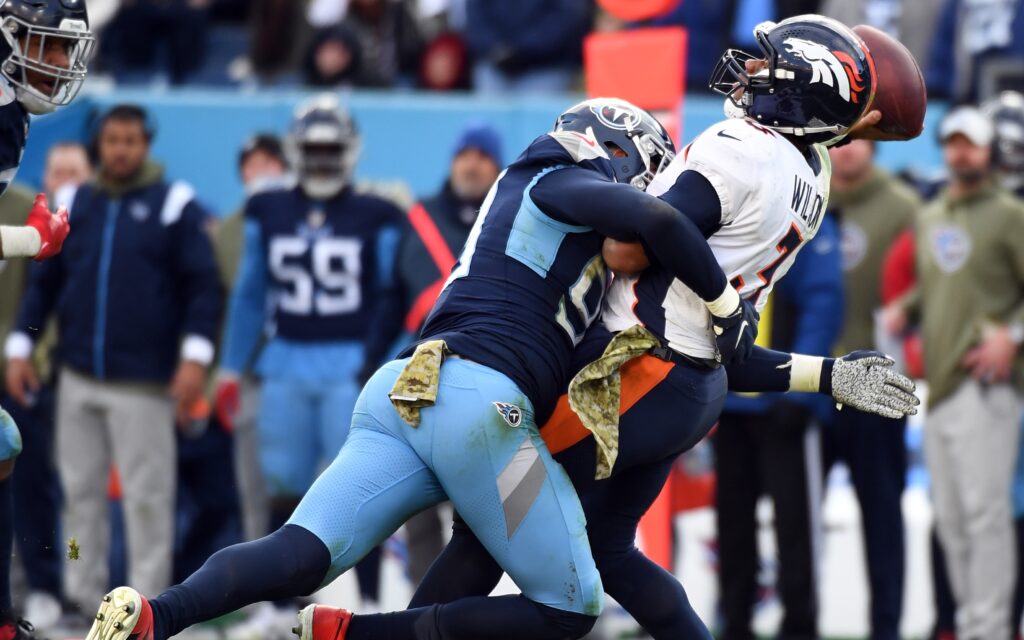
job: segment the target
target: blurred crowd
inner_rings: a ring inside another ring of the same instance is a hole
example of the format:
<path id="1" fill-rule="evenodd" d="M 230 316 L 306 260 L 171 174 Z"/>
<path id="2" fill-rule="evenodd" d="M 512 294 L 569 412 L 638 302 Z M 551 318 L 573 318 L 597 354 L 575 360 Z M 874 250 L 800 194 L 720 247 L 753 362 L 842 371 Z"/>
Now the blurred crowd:
<path id="1" fill-rule="evenodd" d="M 587 34 L 651 26 L 684 26 L 690 35 L 686 79 L 691 90 L 706 91 L 707 75 L 723 49 L 734 47 L 750 50 L 755 24 L 804 13 L 823 13 L 848 24 L 870 24 L 901 40 L 920 62 L 931 95 L 965 102 L 1023 86 L 1024 71 L 1024 7 L 1014 0 L 697 0 L 662 2 L 659 14 L 634 23 L 615 17 L 620 0 L 522 0 L 512 3 L 475 0 L 94 0 L 88 4 L 100 45 L 96 69 L 113 77 L 120 84 L 171 84 L 400 88 L 488 92 L 569 90 L 581 85 L 582 42 Z"/>

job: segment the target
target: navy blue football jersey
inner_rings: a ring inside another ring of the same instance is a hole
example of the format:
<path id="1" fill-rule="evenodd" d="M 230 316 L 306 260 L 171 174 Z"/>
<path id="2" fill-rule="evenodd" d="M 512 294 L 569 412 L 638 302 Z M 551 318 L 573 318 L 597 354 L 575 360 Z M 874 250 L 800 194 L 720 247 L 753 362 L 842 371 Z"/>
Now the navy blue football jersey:
<path id="1" fill-rule="evenodd" d="M 573 350 L 597 317 L 607 285 L 607 271 L 601 255 L 603 236 L 589 227 L 567 223 L 542 210 L 531 197 L 531 191 L 542 177 L 557 171 L 583 171 L 565 148 L 549 135 L 536 139 L 499 177 L 487 197 L 458 262 L 422 330 L 421 339 L 444 339 L 455 353 L 508 375 L 533 402 L 537 422 L 543 422 L 551 411 L 570 371 Z"/>
<path id="2" fill-rule="evenodd" d="M 392 287 L 394 260 L 404 215 L 395 205 L 377 196 L 357 193 L 350 188 L 328 201 L 311 200 L 299 188 L 259 193 L 248 200 L 245 214 L 248 222 L 258 222 L 268 278 L 267 299 L 271 335 L 294 341 L 363 340 L 378 320 L 372 316 L 380 289 Z"/>
<path id="3" fill-rule="evenodd" d="M 13 87 L 5 80 L 0 77 L 0 196 L 5 192 L 9 184 L 13 181 L 21 162 L 28 134 L 29 124 L 29 115 L 23 106 L 16 99 Z"/>

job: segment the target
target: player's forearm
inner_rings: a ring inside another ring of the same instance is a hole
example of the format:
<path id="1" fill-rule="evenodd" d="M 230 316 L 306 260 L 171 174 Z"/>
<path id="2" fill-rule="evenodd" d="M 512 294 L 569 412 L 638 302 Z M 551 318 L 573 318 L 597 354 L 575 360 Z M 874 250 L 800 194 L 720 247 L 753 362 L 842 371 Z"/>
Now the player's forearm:
<path id="1" fill-rule="evenodd" d="M 818 392 L 831 396 L 831 373 L 835 359 L 782 352 L 755 346 L 752 353 L 742 364 L 727 366 L 729 386 L 730 391 L 745 392 Z"/>
<path id="2" fill-rule="evenodd" d="M 34 257 L 39 254 L 41 247 L 41 238 L 38 231 L 34 228 L 29 226 L 0 226 L 0 259 L 5 259 L 23 257 Z"/>

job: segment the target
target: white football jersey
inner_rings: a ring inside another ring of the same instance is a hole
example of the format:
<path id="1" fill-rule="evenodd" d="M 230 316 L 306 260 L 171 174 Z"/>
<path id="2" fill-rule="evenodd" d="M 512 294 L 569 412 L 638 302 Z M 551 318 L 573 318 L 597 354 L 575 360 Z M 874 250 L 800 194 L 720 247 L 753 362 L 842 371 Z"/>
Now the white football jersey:
<path id="1" fill-rule="evenodd" d="M 657 197 L 671 189 L 682 172 L 689 169 L 701 173 L 715 189 L 721 202 L 721 227 L 707 241 L 728 279 L 742 297 L 753 300 L 760 313 L 776 280 L 786 274 L 800 248 L 817 233 L 828 201 L 831 166 L 825 146 L 812 145 L 809 159 L 783 136 L 744 118 L 723 120 L 707 129 L 677 156 L 667 168 L 653 180 L 647 191 Z M 640 322 L 662 337 L 674 350 L 696 357 L 714 359 L 717 353 L 709 310 L 693 291 L 660 268 L 652 268 L 635 277 L 616 277 L 606 298 L 603 319 L 609 330 L 620 331 Z"/>

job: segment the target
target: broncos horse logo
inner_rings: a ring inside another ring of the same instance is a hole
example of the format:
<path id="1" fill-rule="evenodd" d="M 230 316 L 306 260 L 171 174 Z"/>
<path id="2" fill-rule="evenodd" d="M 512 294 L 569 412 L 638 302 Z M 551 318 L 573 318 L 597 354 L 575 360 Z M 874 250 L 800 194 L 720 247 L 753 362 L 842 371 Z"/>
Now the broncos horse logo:
<path id="1" fill-rule="evenodd" d="M 812 69 L 811 83 L 822 83 L 836 88 L 840 96 L 848 102 L 859 103 L 859 95 L 864 89 L 863 81 L 852 57 L 842 51 L 832 51 L 822 44 L 800 38 L 790 37 L 783 42 L 788 52 L 809 63 Z"/>

